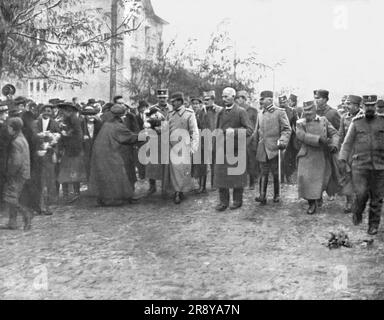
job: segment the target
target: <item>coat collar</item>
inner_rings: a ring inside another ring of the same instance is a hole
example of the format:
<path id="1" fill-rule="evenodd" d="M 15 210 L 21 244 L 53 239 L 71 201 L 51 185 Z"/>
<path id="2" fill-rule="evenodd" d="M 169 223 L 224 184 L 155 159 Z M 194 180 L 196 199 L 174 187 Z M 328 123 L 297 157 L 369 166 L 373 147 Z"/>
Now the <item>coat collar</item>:
<path id="1" fill-rule="evenodd" d="M 178 110 L 174 110 L 173 112 L 174 114 L 177 113 L 180 115 L 178 116 L 182 116 L 186 110 L 185 104 L 184 106 L 183 104 Z"/>

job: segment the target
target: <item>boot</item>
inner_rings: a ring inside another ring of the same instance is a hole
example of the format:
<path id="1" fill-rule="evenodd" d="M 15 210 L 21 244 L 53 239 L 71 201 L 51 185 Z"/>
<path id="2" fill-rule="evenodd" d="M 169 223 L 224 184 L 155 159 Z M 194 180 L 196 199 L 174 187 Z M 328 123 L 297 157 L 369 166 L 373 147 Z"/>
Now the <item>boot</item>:
<path id="1" fill-rule="evenodd" d="M 12 205 L 6 204 L 6 208 L 8 212 L 9 216 L 9 220 L 8 224 L 0 227 L 0 229 L 13 230 L 17 230 L 17 212 L 16 208 Z"/>
<path id="2" fill-rule="evenodd" d="M 207 177 L 206 175 L 202 177 L 201 176 L 200 184 L 199 193 L 206 193 L 206 187 Z"/>
<path id="3" fill-rule="evenodd" d="M 241 207 L 242 207 L 243 199 L 243 188 L 235 188 L 233 191 L 233 203 L 230 207 L 231 210 L 235 210 Z"/>
<path id="4" fill-rule="evenodd" d="M 315 214 L 317 208 L 317 204 L 316 200 L 308 200 L 309 208 L 308 206 L 307 214 L 311 215 Z"/>
<path id="5" fill-rule="evenodd" d="M 249 183 L 249 189 L 251 190 L 255 190 L 255 177 L 251 175 L 249 177 L 250 182 Z"/>
<path id="6" fill-rule="evenodd" d="M 260 179 L 260 196 L 255 199 L 256 202 L 260 202 L 261 205 L 266 205 L 267 202 L 266 195 L 268 183 L 268 175 L 262 175 Z"/>
<path id="7" fill-rule="evenodd" d="M 20 208 L 21 213 L 22 211 L 23 217 L 24 227 L 24 231 L 29 231 L 31 228 L 31 224 L 33 216 L 30 210 L 29 210 L 25 208 Z"/>
<path id="8" fill-rule="evenodd" d="M 274 195 L 273 202 L 275 203 L 279 203 L 280 201 L 280 187 L 279 182 L 278 175 L 276 175 L 273 177 L 274 189 Z"/>
<path id="9" fill-rule="evenodd" d="M 212 169 L 211 174 L 211 189 L 212 191 L 216 191 L 216 188 L 214 186 L 214 173 Z"/>
<path id="10" fill-rule="evenodd" d="M 370 235 L 377 235 L 378 231 L 378 226 L 374 225 L 370 225 L 368 231 L 366 232 Z"/>
<path id="11" fill-rule="evenodd" d="M 181 202 L 180 192 L 176 192 L 174 198 L 174 203 L 176 204 L 180 204 Z"/>
<path id="12" fill-rule="evenodd" d="M 351 196 L 346 196 L 346 204 L 344 209 L 344 213 L 347 214 L 352 212 L 352 203 L 353 201 Z"/>

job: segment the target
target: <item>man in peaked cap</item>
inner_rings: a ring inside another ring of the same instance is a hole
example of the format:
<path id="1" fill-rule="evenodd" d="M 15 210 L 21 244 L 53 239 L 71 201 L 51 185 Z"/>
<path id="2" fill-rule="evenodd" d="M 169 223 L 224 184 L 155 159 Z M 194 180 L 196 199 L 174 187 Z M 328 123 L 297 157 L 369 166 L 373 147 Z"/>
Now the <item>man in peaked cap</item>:
<path id="1" fill-rule="evenodd" d="M 285 150 L 288 145 L 292 130 L 289 124 L 289 120 L 285 111 L 273 105 L 273 91 L 263 91 L 260 95 L 260 105 L 263 110 L 259 113 L 258 120 L 252 139 L 253 147 L 257 149 L 256 159 L 260 162 L 261 174 L 259 185 L 260 189 L 260 196 L 254 200 L 264 205 L 268 202 L 266 197 L 269 173 L 271 171 L 273 175 L 274 187 L 274 202 L 280 202 L 280 189 L 278 171 L 278 156 L 279 150 Z"/>
<path id="2" fill-rule="evenodd" d="M 363 112 L 361 108 L 362 98 L 359 96 L 353 95 L 349 95 L 344 102 L 347 111 L 341 118 L 339 133 L 339 151 L 342 145 L 343 144 L 349 128 L 352 122 L 353 118 L 359 115 Z M 346 204 L 344 210 L 345 213 L 351 213 L 354 195 L 352 180 L 352 172 L 351 167 L 352 163 L 352 159 L 353 153 L 348 160 L 347 165 L 345 172 L 342 176 L 340 181 L 342 186 L 342 194 L 346 196 Z"/>
<path id="3" fill-rule="evenodd" d="M 329 153 L 336 153 L 338 144 L 338 135 L 336 130 L 325 117 L 320 116 L 316 114 L 316 106 L 313 100 L 304 103 L 304 117 L 297 121 L 296 130 L 296 137 L 301 144 L 301 148 L 297 156 L 298 162 L 298 174 L 297 178 L 298 184 L 298 192 L 299 198 L 303 198 L 307 200 L 309 205 L 307 213 L 311 215 L 315 213 L 323 193 L 327 189 L 330 182 L 332 173 L 330 159 L 326 154 Z"/>
<path id="4" fill-rule="evenodd" d="M 199 132 L 196 117 L 194 111 L 184 105 L 184 96 L 182 92 L 177 92 L 171 95 L 171 102 L 174 110 L 170 112 L 167 119 L 168 123 L 170 138 L 170 157 L 169 164 L 167 167 L 168 174 L 167 181 L 170 182 L 168 186 L 169 190 L 174 192 L 174 200 L 175 204 L 180 204 L 184 197 L 184 193 L 192 190 L 193 186 L 191 172 L 191 154 L 197 152 L 199 145 Z M 178 132 L 187 133 L 186 137 L 181 136 Z M 182 152 L 181 156 L 179 155 L 180 149 L 180 143 L 182 143 Z M 182 138 L 181 142 L 178 138 Z"/>
<path id="5" fill-rule="evenodd" d="M 235 210 L 241 207 L 243 203 L 243 191 L 247 183 L 246 160 L 246 141 L 237 138 L 240 132 L 244 133 L 243 138 L 250 137 L 254 133 L 246 111 L 235 103 L 236 91 L 232 88 L 224 88 L 222 96 L 225 107 L 218 115 L 216 129 L 223 131 L 222 135 L 217 136 L 216 141 L 217 155 L 222 155 L 225 159 L 216 159 L 215 164 L 215 169 L 214 182 L 216 187 L 219 188 L 219 199 L 220 203 L 216 207 L 216 211 L 223 211 L 228 208 L 230 199 L 230 189 L 233 189 L 233 202 L 229 209 Z M 244 171 L 231 174 L 231 170 L 241 167 L 240 161 L 243 161 L 244 167 Z M 229 155 L 238 157 L 238 161 L 235 165 L 231 164 L 228 158 Z M 228 140 L 230 141 L 231 138 L 234 142 L 232 151 L 226 147 Z"/>
<path id="6" fill-rule="evenodd" d="M 156 180 L 162 181 L 162 194 L 165 199 L 166 195 L 166 186 L 164 183 L 165 173 L 165 164 L 161 164 L 161 150 L 162 146 L 160 136 L 161 138 L 161 133 L 162 123 L 164 126 L 164 121 L 167 119 L 168 115 L 173 108 L 167 101 L 168 99 L 168 89 L 157 89 L 157 95 L 158 103 L 150 107 L 146 115 L 148 125 L 150 125 L 151 129 L 155 130 L 158 136 L 158 163 L 149 163 L 146 167 L 146 176 L 149 180 L 150 188 L 149 186 L 148 195 L 154 194 L 157 190 L 156 184 Z"/>
<path id="7" fill-rule="evenodd" d="M 249 137 L 247 147 L 247 170 L 249 177 L 249 184 L 250 190 L 255 190 L 255 181 L 259 174 L 259 166 L 256 160 L 256 155 L 255 150 L 253 150 L 249 144 L 251 140 Z M 247 113 L 253 129 L 256 127 L 258 113 L 257 109 L 248 104 L 247 101 L 248 95 L 246 91 L 242 90 L 237 93 L 237 102 Z"/>
<path id="8" fill-rule="evenodd" d="M 327 104 L 329 100 L 329 91 L 323 89 L 319 89 L 314 91 L 314 98 L 316 103 L 317 109 L 317 114 L 320 116 L 324 116 L 329 120 L 336 130 L 339 130 L 340 126 L 340 115 L 337 110 L 336 110 L 332 108 Z"/>
<path id="9" fill-rule="evenodd" d="M 370 198 L 368 223 L 369 221 L 368 235 L 377 235 L 381 217 L 381 211 L 383 203 L 384 191 L 384 116 L 376 113 L 377 95 L 365 95 L 363 98 L 363 113 L 353 118 L 339 155 L 341 172 L 346 172 L 347 164 L 352 154 L 352 176 L 354 188 L 356 195 L 352 208 L 353 218 L 353 222 L 356 226 L 362 222 L 362 217 L 368 200 Z"/>
<path id="10" fill-rule="evenodd" d="M 286 150 L 283 152 L 282 167 L 282 174 L 281 181 L 283 182 L 285 177 L 285 179 L 288 184 L 292 184 L 292 177 L 291 179 L 293 173 L 296 169 L 296 157 L 297 153 L 294 144 L 295 138 L 296 122 L 298 118 L 297 113 L 295 109 L 290 107 L 287 97 L 284 95 L 279 97 L 279 107 L 285 110 L 292 130 L 291 136 Z"/>
<path id="11" fill-rule="evenodd" d="M 348 95 L 344 95 L 341 100 L 341 104 L 337 106 L 337 110 L 341 116 L 345 114 L 347 111 L 348 113 L 347 107 L 345 103 L 348 97 Z"/>

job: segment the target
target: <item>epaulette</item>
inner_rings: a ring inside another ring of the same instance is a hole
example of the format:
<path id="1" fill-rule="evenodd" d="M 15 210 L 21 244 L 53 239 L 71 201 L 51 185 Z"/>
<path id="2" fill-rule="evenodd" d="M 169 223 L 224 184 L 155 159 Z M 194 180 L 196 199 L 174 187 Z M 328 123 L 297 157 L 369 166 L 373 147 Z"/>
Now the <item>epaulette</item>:
<path id="1" fill-rule="evenodd" d="M 351 120 L 354 121 L 355 121 L 365 118 L 365 114 L 363 113 L 359 115 L 358 115 Z"/>
<path id="2" fill-rule="evenodd" d="M 185 110 L 190 112 L 194 113 L 194 110 L 188 107 L 189 108 L 185 108 Z"/>
<path id="3" fill-rule="evenodd" d="M 305 118 L 301 118 L 299 119 L 298 119 L 296 123 L 305 123 L 306 121 L 306 119 Z"/>

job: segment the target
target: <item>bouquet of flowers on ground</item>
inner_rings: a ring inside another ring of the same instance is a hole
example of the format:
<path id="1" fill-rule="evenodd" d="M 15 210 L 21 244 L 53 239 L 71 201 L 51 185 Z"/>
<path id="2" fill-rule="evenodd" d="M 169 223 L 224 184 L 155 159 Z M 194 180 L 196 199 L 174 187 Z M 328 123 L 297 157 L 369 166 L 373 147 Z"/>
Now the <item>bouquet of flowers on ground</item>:
<path id="1" fill-rule="evenodd" d="M 53 133 L 49 131 L 44 131 L 37 134 L 40 140 L 40 147 L 38 151 L 37 152 L 40 157 L 42 157 L 46 155 L 49 149 L 54 149 L 57 144 L 62 134 L 58 133 Z"/>

